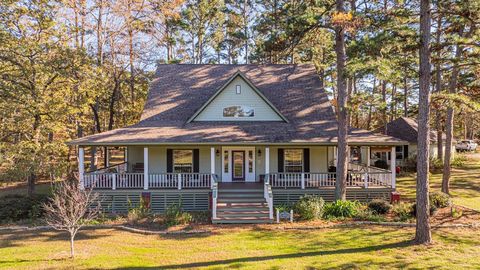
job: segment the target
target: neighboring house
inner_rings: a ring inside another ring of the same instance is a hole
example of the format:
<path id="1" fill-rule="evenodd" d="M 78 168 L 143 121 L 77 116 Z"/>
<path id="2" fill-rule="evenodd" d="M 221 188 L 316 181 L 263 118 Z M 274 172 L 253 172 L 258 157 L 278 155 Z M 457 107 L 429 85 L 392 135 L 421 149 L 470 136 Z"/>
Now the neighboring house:
<path id="1" fill-rule="evenodd" d="M 401 117 L 388 123 L 387 124 L 384 134 L 395 137 L 404 141 L 408 142 L 408 144 L 396 147 L 396 164 L 400 166 L 404 165 L 405 161 L 410 158 L 415 158 L 417 154 L 418 123 L 413 118 Z M 438 157 L 437 146 L 437 133 L 435 130 L 431 130 L 430 135 L 430 142 L 429 149 L 430 157 L 434 158 Z M 381 153 L 381 151 L 373 151 L 371 152 L 377 152 L 372 155 L 378 159 L 380 155 L 384 160 L 386 157 L 390 165 L 390 155 L 385 153 Z M 446 135 L 442 132 L 443 150 L 441 151 L 445 152 L 445 143 Z M 452 154 L 456 153 L 454 145 L 452 147 Z"/>
<path id="2" fill-rule="evenodd" d="M 328 202 L 334 199 L 337 128 L 336 116 L 313 65 L 160 65 L 151 86 L 141 119 L 138 124 L 77 139 L 70 143 L 79 147 L 79 172 L 81 185 L 86 188 L 95 188 L 103 195 L 103 208 L 118 212 L 127 211 L 129 204 L 136 204 L 143 198 L 155 212 L 163 212 L 169 204 L 181 202 L 185 210 L 210 210 L 213 223 L 260 222 L 272 222 L 274 205 L 295 203 L 303 194 L 319 194 Z M 349 174 L 347 184 L 347 198 L 365 201 L 375 198 L 388 198 L 395 187 L 395 170 L 384 170 L 367 166 L 370 146 L 386 147 L 392 151 L 398 146 L 405 145 L 404 141 L 388 136 L 354 128 L 350 133 L 349 143 L 363 154 L 349 166 Z M 126 162 L 101 170 L 84 172 L 84 147 L 127 147 Z"/>

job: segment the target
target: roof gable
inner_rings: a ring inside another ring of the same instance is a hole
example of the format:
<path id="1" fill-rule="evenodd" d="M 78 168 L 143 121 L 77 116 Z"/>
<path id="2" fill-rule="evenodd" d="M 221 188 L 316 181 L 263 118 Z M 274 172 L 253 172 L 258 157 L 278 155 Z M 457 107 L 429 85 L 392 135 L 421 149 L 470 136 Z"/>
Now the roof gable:
<path id="1" fill-rule="evenodd" d="M 189 118 L 187 122 L 198 121 L 279 121 L 288 122 L 287 118 L 280 113 L 280 112 L 263 94 L 242 72 L 238 71 L 224 84 Z M 234 113 L 233 111 L 241 109 L 243 113 Z"/>

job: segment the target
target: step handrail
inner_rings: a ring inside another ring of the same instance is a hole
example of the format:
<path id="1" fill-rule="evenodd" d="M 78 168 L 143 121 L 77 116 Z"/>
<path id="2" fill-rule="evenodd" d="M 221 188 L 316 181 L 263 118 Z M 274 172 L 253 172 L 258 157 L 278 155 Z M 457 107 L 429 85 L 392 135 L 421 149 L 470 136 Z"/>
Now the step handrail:
<path id="1" fill-rule="evenodd" d="M 215 174 L 212 174 L 211 188 L 212 192 L 212 219 L 217 219 L 217 209 L 218 191 L 218 184 L 217 179 Z"/>
<path id="2" fill-rule="evenodd" d="M 268 174 L 266 174 L 264 180 L 264 197 L 268 205 L 269 211 L 269 218 L 272 219 L 273 219 L 273 195 L 271 186 L 269 182 L 270 175 Z"/>

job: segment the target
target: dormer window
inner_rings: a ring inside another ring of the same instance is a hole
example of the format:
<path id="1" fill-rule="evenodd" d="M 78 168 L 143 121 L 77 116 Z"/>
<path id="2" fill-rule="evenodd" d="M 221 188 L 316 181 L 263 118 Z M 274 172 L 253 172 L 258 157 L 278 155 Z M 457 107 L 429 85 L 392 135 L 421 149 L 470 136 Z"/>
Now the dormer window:
<path id="1" fill-rule="evenodd" d="M 241 85 L 236 85 L 236 94 L 241 94 Z"/>
<path id="2" fill-rule="evenodd" d="M 223 117 L 243 118 L 244 117 L 253 117 L 255 116 L 254 111 L 254 109 L 250 107 L 242 105 L 234 105 L 236 106 L 231 106 L 223 108 Z"/>

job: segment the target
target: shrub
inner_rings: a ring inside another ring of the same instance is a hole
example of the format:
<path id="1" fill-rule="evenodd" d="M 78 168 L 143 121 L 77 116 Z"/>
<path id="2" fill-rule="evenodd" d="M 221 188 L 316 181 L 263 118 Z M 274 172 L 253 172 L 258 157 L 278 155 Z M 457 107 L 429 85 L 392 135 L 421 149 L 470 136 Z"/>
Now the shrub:
<path id="1" fill-rule="evenodd" d="M 387 161 L 383 160 L 377 160 L 376 162 L 375 160 L 374 166 L 380 168 L 384 169 L 388 169 L 389 167 Z"/>
<path id="2" fill-rule="evenodd" d="M 431 217 L 432 216 L 436 213 L 437 209 L 437 207 L 435 205 L 431 204 L 430 203 L 430 207 L 429 212 Z M 416 203 L 411 206 L 411 215 L 414 217 L 416 217 Z"/>
<path id="3" fill-rule="evenodd" d="M 362 209 L 358 211 L 355 217 L 355 218 L 359 220 L 377 222 L 381 222 L 385 221 L 385 217 L 381 215 L 379 215 L 370 209 L 368 208 L 364 209 Z"/>
<path id="4" fill-rule="evenodd" d="M 192 217 L 192 222 L 199 223 L 206 223 L 209 221 L 210 215 L 210 211 L 195 211 L 190 213 Z"/>
<path id="5" fill-rule="evenodd" d="M 456 154 L 458 155 L 455 155 L 451 162 L 451 165 L 454 167 L 464 167 L 465 164 L 467 160 L 466 156 L 464 155 Z"/>
<path id="6" fill-rule="evenodd" d="M 165 212 L 165 222 L 167 226 L 172 226 L 177 225 L 186 224 L 190 223 L 193 219 L 191 214 L 188 213 L 183 211 L 182 206 L 181 204 L 173 204 L 169 206 L 168 207 Z"/>
<path id="7" fill-rule="evenodd" d="M 435 206 L 437 208 L 444 208 L 450 206 L 451 204 L 450 196 L 448 194 L 441 192 L 433 192 L 429 194 L 429 196 L 430 204 Z"/>
<path id="8" fill-rule="evenodd" d="M 139 205 L 135 206 L 134 207 L 129 199 L 128 203 L 129 207 L 127 217 L 128 222 L 130 223 L 134 223 L 141 219 L 147 218 L 151 216 L 152 214 L 149 207 L 147 207 L 142 198 L 140 201 Z"/>
<path id="9" fill-rule="evenodd" d="M 368 204 L 368 209 L 370 209 L 373 213 L 382 215 L 386 214 L 390 211 L 391 207 L 390 203 L 387 201 L 379 199 L 377 199 L 370 201 Z"/>
<path id="10" fill-rule="evenodd" d="M 296 212 L 300 217 L 301 219 L 306 220 L 311 220 L 318 219 L 322 217 L 324 205 L 324 201 L 321 197 L 312 195 L 305 195 L 300 198 L 300 199 L 295 205 L 294 207 Z"/>
<path id="11" fill-rule="evenodd" d="M 275 209 L 279 211 L 280 212 L 284 212 L 284 211 L 288 212 L 294 208 L 294 206 L 287 204 L 283 204 L 275 206 Z"/>
<path id="12" fill-rule="evenodd" d="M 401 222 L 406 221 L 411 218 L 413 217 L 412 212 L 412 204 L 403 202 L 399 202 L 401 203 L 394 204 L 392 208 L 392 211 L 396 218 L 396 220 L 403 221 Z"/>
<path id="13" fill-rule="evenodd" d="M 437 158 L 430 158 L 430 170 L 432 171 L 436 171 L 442 168 L 443 167 L 443 163 L 442 160 L 441 160 Z"/>
<path id="14" fill-rule="evenodd" d="M 6 222 L 17 221 L 25 219 L 34 219 L 43 216 L 43 211 L 42 204 L 48 201 L 48 196 L 44 195 L 35 195 L 31 197 L 24 196 L 20 195 L 8 195 L 0 198 L 0 223 Z"/>
<path id="15" fill-rule="evenodd" d="M 336 202 L 332 203 L 326 204 L 324 208 L 324 216 L 328 218 L 337 217 L 344 218 L 348 217 L 352 217 L 356 215 L 360 207 L 360 203 L 356 201 L 345 201 L 337 200 Z"/>

